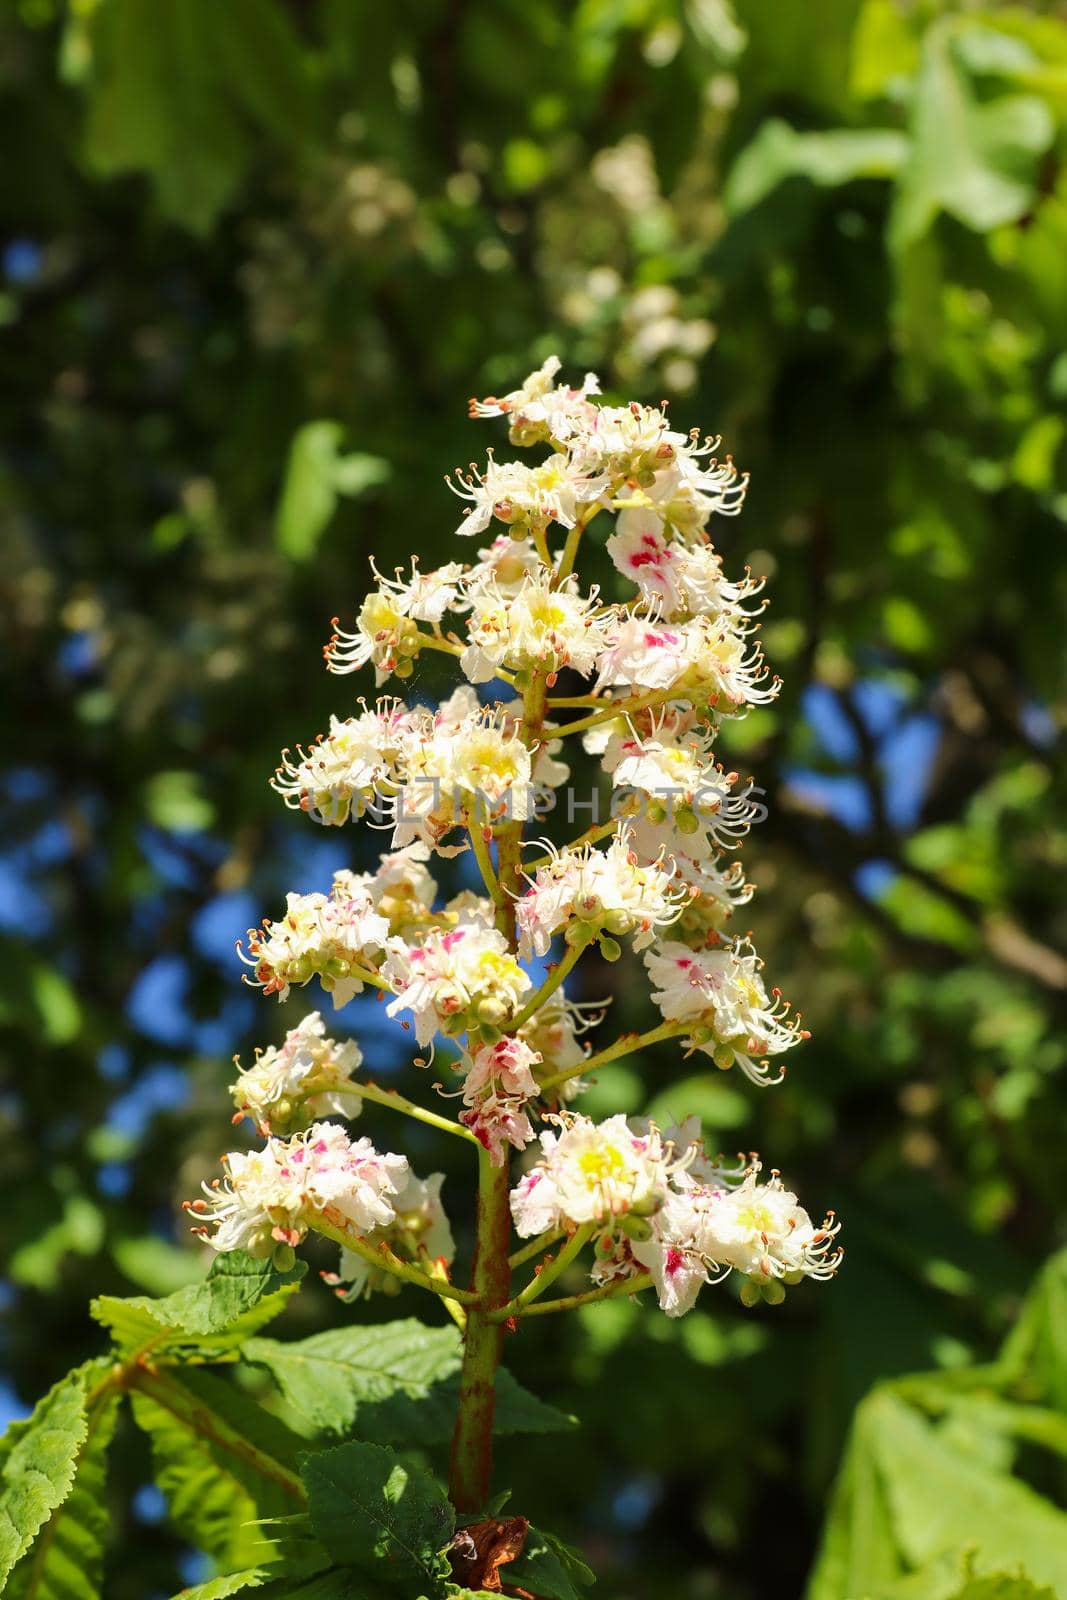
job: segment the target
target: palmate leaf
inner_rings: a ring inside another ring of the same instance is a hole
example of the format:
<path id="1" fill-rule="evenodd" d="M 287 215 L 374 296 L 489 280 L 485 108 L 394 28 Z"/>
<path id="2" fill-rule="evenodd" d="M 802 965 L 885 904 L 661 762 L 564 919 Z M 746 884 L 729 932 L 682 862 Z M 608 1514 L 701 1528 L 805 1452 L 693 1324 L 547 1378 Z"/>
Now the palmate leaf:
<path id="1" fill-rule="evenodd" d="M 108 1373 L 108 1363 L 97 1361 L 81 1366 L 58 1383 L 39 1403 L 29 1419 L 13 1424 L 0 1444 L 0 1580 L 2 1585 L 50 1517 L 71 1493 L 77 1473 L 80 1455 L 89 1433 L 87 1402 L 91 1390 Z"/>
<path id="2" fill-rule="evenodd" d="M 838 1482 L 820 1556 L 807 1593 L 807 1600 L 877 1600 L 913 1595 L 918 1600 L 954 1600 L 960 1585 L 951 1582 L 965 1553 L 973 1552 L 976 1569 L 984 1574 L 1024 1572 L 1032 1584 L 1067 1593 L 1067 1516 L 1024 1484 L 974 1452 L 975 1428 L 991 1437 L 1012 1431 L 1059 1450 L 1065 1441 L 1047 1413 L 979 1397 L 956 1396 L 946 1378 L 939 1408 L 947 1412 L 946 1425 L 932 1423 L 891 1388 L 876 1392 L 860 1407 L 844 1469 Z M 932 1381 L 927 1396 L 936 1399 Z"/>
<path id="3" fill-rule="evenodd" d="M 299 1441 L 282 1423 L 213 1374 L 187 1367 L 180 1378 L 168 1377 L 149 1394 L 134 1390 L 132 1397 L 134 1419 L 150 1438 L 157 1481 L 166 1498 L 171 1518 L 181 1532 L 227 1567 L 265 1567 L 274 1557 L 270 1531 L 256 1525 L 260 1520 L 285 1516 L 301 1508 L 302 1496 L 294 1468 Z"/>
<path id="4" fill-rule="evenodd" d="M 449 1564 L 442 1553 L 454 1534 L 454 1512 L 443 1490 L 428 1472 L 408 1466 L 393 1452 L 373 1444 L 354 1441 L 308 1456 L 301 1463 L 312 1523 L 322 1543 L 338 1563 L 353 1568 L 408 1599 L 415 1594 L 440 1594 L 449 1578 Z"/>
<path id="5" fill-rule="evenodd" d="M 934 1428 L 901 1400 L 889 1394 L 874 1397 L 868 1404 L 878 1408 L 874 1447 L 898 1543 L 909 1566 L 918 1568 L 949 1550 L 974 1548 L 984 1568 L 1024 1567 L 1034 1580 L 1051 1586 L 1056 1593 L 1067 1592 L 1067 1516 L 1016 1479 L 992 1470 L 951 1447 Z"/>
<path id="6" fill-rule="evenodd" d="M 1034 200 L 1039 157 L 1050 147 L 1056 128 L 1046 104 L 1034 95 L 1009 94 L 990 99 L 979 97 L 958 44 L 960 31 L 954 17 L 944 17 L 927 30 L 913 107 L 911 152 L 902 170 L 889 229 L 890 247 L 898 253 L 921 238 L 941 210 L 980 233 L 1021 217 Z"/>
<path id="7" fill-rule="evenodd" d="M 122 1396 L 117 1389 L 110 1389 L 87 1407 L 85 1437 L 79 1448 L 72 1488 L 68 1496 L 56 1506 L 3 1591 L 7 1600 L 96 1600 L 101 1592 L 101 1576 L 109 1521 L 104 1500 L 108 1453 Z"/>
<path id="8" fill-rule="evenodd" d="M 238 1250 L 217 1257 L 206 1278 L 162 1298 L 101 1296 L 92 1302 L 92 1313 L 110 1332 L 119 1350 L 125 1355 L 150 1343 L 157 1354 L 182 1345 L 195 1345 L 198 1354 L 231 1352 L 279 1314 L 298 1287 L 307 1267 L 301 1262 L 288 1274 L 278 1273 L 268 1261 L 259 1261 Z"/>
<path id="9" fill-rule="evenodd" d="M 450 1438 L 456 1413 L 461 1352 L 458 1331 L 452 1327 L 429 1328 L 411 1318 L 380 1326 L 333 1330 L 296 1343 L 254 1338 L 244 1346 L 244 1358 L 269 1370 L 292 1408 L 318 1431 L 338 1434 L 354 1431 L 361 1437 L 383 1444 L 437 1444 Z M 502 1434 L 555 1432 L 571 1427 L 574 1420 L 527 1392 L 505 1369 L 497 1373 L 496 1431 Z"/>

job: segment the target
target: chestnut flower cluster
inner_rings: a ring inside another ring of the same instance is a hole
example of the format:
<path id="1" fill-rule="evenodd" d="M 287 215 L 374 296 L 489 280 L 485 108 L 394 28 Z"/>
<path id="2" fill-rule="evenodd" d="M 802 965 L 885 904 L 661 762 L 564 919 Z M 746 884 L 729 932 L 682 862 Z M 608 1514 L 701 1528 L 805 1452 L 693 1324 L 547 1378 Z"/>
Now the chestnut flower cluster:
<path id="1" fill-rule="evenodd" d="M 440 1296 L 466 1334 L 454 1470 L 471 1474 L 483 1408 L 463 1404 L 492 1373 L 500 1345 L 485 1330 L 578 1302 L 651 1289 L 670 1317 L 690 1310 L 702 1286 L 739 1273 L 743 1302 L 781 1300 L 786 1284 L 832 1276 L 841 1259 L 833 1215 L 816 1225 L 792 1192 L 753 1155 L 733 1166 L 710 1156 L 696 1119 L 672 1130 L 613 1116 L 597 1123 L 570 1106 L 599 1065 L 668 1039 L 764 1086 L 782 1081 L 784 1055 L 808 1036 L 776 988 L 768 988 L 752 939 L 730 932 L 731 918 L 755 893 L 736 854 L 762 812 L 753 783 L 715 759 L 718 727 L 779 693 L 758 645 L 762 579 L 728 577 L 707 532 L 713 520 L 740 512 L 747 483 L 713 438 L 675 430 L 665 408 L 605 403 L 593 374 L 576 387 L 562 383 L 554 356 L 509 394 L 471 403 L 472 417 L 505 419 L 511 444 L 536 453 L 529 462 L 488 459 L 449 480 L 463 507 L 457 560 L 383 575 L 344 627 L 336 620 L 324 657 L 334 675 L 373 669 L 377 686 L 411 678 L 424 651 L 451 657 L 465 681 L 436 709 L 385 696 L 331 719 L 328 732 L 283 754 L 272 784 L 286 804 L 335 829 L 366 818 L 389 836 L 376 871 L 337 871 L 327 892 L 296 892 L 239 947 L 248 982 L 282 1001 L 314 981 L 339 1011 L 369 987 L 413 1037 L 436 1072 L 436 1109 L 367 1079 L 356 1042 L 331 1038 L 313 1011 L 236 1077 L 233 1104 L 265 1141 L 260 1149 L 234 1153 L 191 1210 L 215 1250 L 246 1249 L 284 1264 L 310 1229 L 341 1246 L 333 1284 L 348 1298 L 414 1283 Z M 327 1118 L 355 1118 L 369 1099 L 466 1141 L 479 1155 L 478 1249 L 470 1288 L 452 1283 L 453 1239 L 441 1201 L 441 1174 L 416 1179 L 404 1156 L 384 1153 Z M 595 1049 L 586 1040 L 607 1012 L 567 993 L 570 974 L 590 946 L 615 961 L 626 944 L 641 955 L 657 1025 Z M 612 791 L 609 817 L 563 845 L 530 831 L 571 776 L 567 740 L 598 760 Z M 576 567 L 583 540 L 601 536 L 616 573 L 611 594 L 581 583 Z M 469 852 L 479 891 L 443 896 L 434 864 Z M 542 1298 L 588 1247 L 588 1287 L 576 1294 Z M 510 1294 L 510 1274 L 540 1255 L 525 1286 Z M 500 1256 L 509 1220 L 526 1246 Z"/>

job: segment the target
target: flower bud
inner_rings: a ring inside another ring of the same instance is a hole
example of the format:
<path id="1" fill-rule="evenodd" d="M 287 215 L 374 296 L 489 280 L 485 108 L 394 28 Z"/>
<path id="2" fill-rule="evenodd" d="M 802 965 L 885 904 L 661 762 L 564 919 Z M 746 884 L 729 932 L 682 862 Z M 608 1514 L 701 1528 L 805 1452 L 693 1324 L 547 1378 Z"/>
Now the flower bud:
<path id="1" fill-rule="evenodd" d="M 620 1226 L 623 1233 L 632 1240 L 639 1243 L 647 1242 L 652 1236 L 653 1231 L 651 1225 L 646 1218 L 632 1212 L 623 1218 Z"/>

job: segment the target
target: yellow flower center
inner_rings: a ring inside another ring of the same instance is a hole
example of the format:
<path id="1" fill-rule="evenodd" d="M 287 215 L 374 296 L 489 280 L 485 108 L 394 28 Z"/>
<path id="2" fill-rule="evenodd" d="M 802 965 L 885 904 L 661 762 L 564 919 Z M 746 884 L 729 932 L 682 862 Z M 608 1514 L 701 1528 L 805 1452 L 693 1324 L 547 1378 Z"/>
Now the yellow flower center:
<path id="1" fill-rule="evenodd" d="M 609 1180 L 623 1177 L 627 1169 L 625 1160 L 621 1152 L 614 1146 L 597 1146 L 582 1153 L 578 1160 L 579 1169 L 591 1187 Z"/>

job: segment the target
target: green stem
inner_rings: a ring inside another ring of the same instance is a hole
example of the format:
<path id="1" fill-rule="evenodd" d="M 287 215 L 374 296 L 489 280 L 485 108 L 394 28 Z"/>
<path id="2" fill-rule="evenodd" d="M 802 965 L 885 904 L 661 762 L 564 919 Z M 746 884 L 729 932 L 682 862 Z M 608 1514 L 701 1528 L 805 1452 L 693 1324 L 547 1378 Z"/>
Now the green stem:
<path id="1" fill-rule="evenodd" d="M 331 1087 L 330 1092 L 343 1097 L 369 1101 L 385 1106 L 442 1131 L 447 1132 L 477 1146 L 478 1142 L 469 1130 L 457 1122 L 426 1109 L 400 1095 L 395 1091 L 384 1089 L 373 1083 L 354 1083 L 338 1087 Z"/>
<path id="2" fill-rule="evenodd" d="M 523 1317 L 549 1314 L 573 1309 L 621 1296 L 627 1296 L 642 1292 L 654 1285 L 651 1275 L 646 1273 L 630 1278 L 616 1281 L 588 1291 L 527 1306 L 519 1315 Z"/>
<path id="3" fill-rule="evenodd" d="M 384 1242 L 375 1245 L 354 1230 L 341 1213 L 328 1206 L 320 1213 L 307 1219 L 310 1226 L 317 1232 L 356 1254 L 373 1266 L 416 1286 L 427 1290 L 443 1299 L 451 1299 L 467 1306 L 477 1302 L 477 1294 L 457 1287 L 445 1281 L 431 1278 L 418 1268 L 401 1260 Z"/>
<path id="4" fill-rule="evenodd" d="M 587 512 L 577 518 L 573 527 L 569 530 L 560 561 L 555 573 L 554 586 L 558 587 L 570 574 L 573 569 L 582 535 L 602 507 L 595 503 Z"/>
<path id="5" fill-rule="evenodd" d="M 508 1161 L 494 1167 L 486 1151 L 480 1151 L 475 1253 L 471 1280 L 476 1302 L 469 1311 L 464 1346 L 458 1409 L 453 1439 L 449 1481 L 449 1495 L 458 1512 L 477 1513 L 485 1507 L 489 1497 L 492 1462 L 492 1433 L 495 1404 L 495 1376 L 500 1357 L 503 1329 L 495 1315 L 495 1308 L 506 1302 L 510 1279 L 508 1256 L 510 1225 Z"/>
<path id="6" fill-rule="evenodd" d="M 506 904 L 506 897 L 493 866 L 491 856 L 482 826 L 475 820 L 468 824 L 467 830 L 469 834 L 473 853 L 477 862 L 484 884 L 495 906 L 499 910 Z"/>
<path id="7" fill-rule="evenodd" d="M 579 1066 L 551 1075 L 540 1082 L 540 1090 L 542 1094 L 572 1079 L 627 1055 L 636 1050 L 672 1037 L 677 1037 L 690 1031 L 689 1025 L 676 1022 L 665 1022 L 644 1033 L 629 1033 L 622 1035 L 610 1046 L 586 1058 Z"/>
<path id="8" fill-rule="evenodd" d="M 348 976 L 364 984 L 368 984 L 388 993 L 393 993 L 392 985 L 374 972 L 358 968 L 353 968 Z"/>
<path id="9" fill-rule="evenodd" d="M 428 1276 L 439 1282 L 448 1283 L 447 1271 L 442 1261 L 431 1259 L 425 1245 L 418 1245 L 417 1258 Z M 442 1297 L 443 1306 L 462 1333 L 466 1333 L 467 1315 L 463 1306 L 450 1297 Z"/>
<path id="10" fill-rule="evenodd" d="M 576 1258 L 598 1229 L 598 1223 L 589 1223 L 581 1225 L 559 1251 L 556 1257 L 548 1261 L 517 1296 L 490 1314 L 494 1321 L 503 1322 L 514 1316 L 518 1316 L 552 1284 Z"/>
<path id="11" fill-rule="evenodd" d="M 587 947 L 587 943 L 568 946 L 565 954 L 551 971 L 545 981 L 523 1008 L 507 1025 L 507 1032 L 514 1032 L 524 1024 L 559 987 Z"/>
<path id="12" fill-rule="evenodd" d="M 513 1269 L 548 1249 L 563 1236 L 562 1229 L 552 1228 L 533 1239 L 523 1247 L 513 1252 L 509 1259 L 510 1264 Z"/>
<path id="13" fill-rule="evenodd" d="M 586 730 L 607 721 L 659 705 L 671 700 L 683 700 L 687 698 L 684 691 L 673 688 L 614 702 L 609 708 L 555 728 L 552 737 L 562 737 Z"/>
<path id="14" fill-rule="evenodd" d="M 536 550 L 543 564 L 551 571 L 552 567 L 552 558 L 548 547 L 546 533 L 544 527 L 534 524 L 531 528 L 531 533 Z"/>

